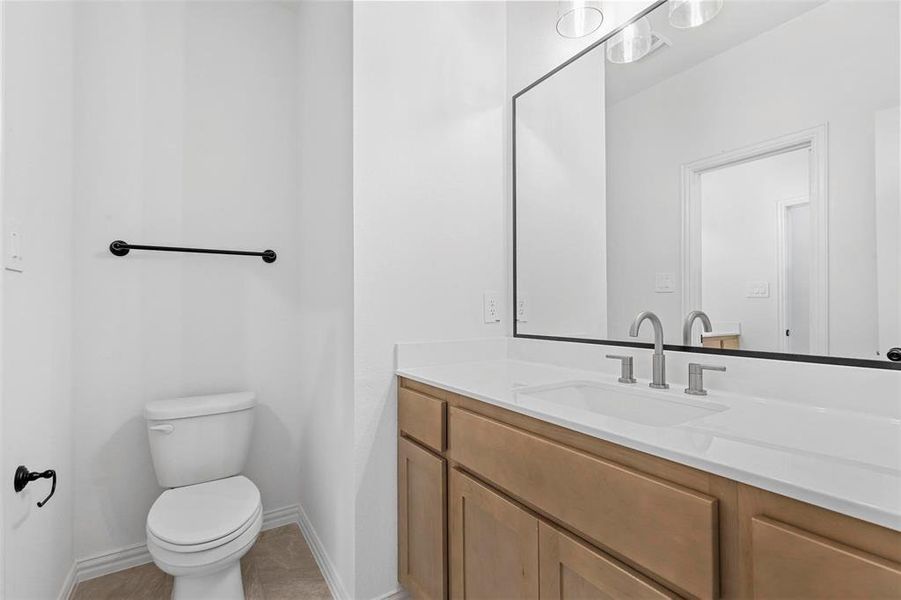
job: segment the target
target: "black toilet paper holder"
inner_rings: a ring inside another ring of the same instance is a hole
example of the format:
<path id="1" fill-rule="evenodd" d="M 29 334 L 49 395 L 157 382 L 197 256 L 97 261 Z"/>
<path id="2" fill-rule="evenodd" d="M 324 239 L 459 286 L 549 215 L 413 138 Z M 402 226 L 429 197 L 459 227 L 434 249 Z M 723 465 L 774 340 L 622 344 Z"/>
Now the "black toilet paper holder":
<path id="1" fill-rule="evenodd" d="M 50 469 L 41 472 L 31 471 L 22 464 L 17 469 L 14 476 L 14 489 L 17 493 L 22 491 L 29 483 L 38 479 L 52 479 L 52 486 L 49 495 L 42 501 L 37 502 L 37 507 L 42 507 L 48 502 L 55 492 L 57 481 L 56 470 Z"/>

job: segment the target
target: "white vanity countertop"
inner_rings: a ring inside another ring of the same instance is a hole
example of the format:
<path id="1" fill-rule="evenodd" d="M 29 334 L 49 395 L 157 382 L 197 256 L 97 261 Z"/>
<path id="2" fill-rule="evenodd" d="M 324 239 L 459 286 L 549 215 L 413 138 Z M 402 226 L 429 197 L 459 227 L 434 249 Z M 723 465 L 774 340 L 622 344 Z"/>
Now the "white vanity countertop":
<path id="1" fill-rule="evenodd" d="M 398 375 L 575 430 L 582 433 L 900 531 L 901 531 L 901 420 L 864 413 L 738 395 L 711 390 L 704 398 L 687 396 L 675 383 L 670 390 L 650 390 L 645 380 L 633 385 L 619 384 L 615 378 L 603 373 L 508 359 L 502 359 L 397 369 Z M 635 402 L 652 397 L 703 406 L 705 402 L 725 409 L 676 425 L 650 426 L 536 398 L 521 389 L 576 381 L 598 383 L 634 395 Z"/>

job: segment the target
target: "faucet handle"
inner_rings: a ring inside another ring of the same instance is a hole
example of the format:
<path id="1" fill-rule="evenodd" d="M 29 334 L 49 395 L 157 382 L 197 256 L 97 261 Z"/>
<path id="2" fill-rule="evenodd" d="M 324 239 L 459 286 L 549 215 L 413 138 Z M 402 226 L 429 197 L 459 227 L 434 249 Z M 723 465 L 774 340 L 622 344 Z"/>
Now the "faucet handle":
<path id="1" fill-rule="evenodd" d="M 695 363 L 689 363 L 689 387 L 684 390 L 686 394 L 692 395 L 707 396 L 707 391 L 703 386 L 703 371 L 708 370 L 724 372 L 727 370 L 725 366 L 717 365 L 710 365 Z"/>
<path id="2" fill-rule="evenodd" d="M 724 372 L 728 369 L 724 366 L 720 365 L 711 365 L 695 363 L 689 363 L 689 369 L 694 368 L 697 372 L 701 372 L 705 370 L 710 370 Z"/>
<path id="3" fill-rule="evenodd" d="M 605 358 L 612 359 L 616 359 L 621 361 L 621 375 L 617 380 L 622 383 L 632 384 L 637 383 L 633 373 L 634 367 L 634 360 L 632 356 L 628 355 L 616 355 L 608 354 Z"/>

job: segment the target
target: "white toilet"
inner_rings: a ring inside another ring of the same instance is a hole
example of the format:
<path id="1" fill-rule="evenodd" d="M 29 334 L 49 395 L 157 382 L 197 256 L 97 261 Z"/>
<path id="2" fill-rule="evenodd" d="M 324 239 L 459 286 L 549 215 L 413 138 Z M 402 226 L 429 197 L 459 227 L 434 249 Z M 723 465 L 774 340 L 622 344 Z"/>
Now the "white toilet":
<path id="1" fill-rule="evenodd" d="M 249 450 L 256 397 L 251 391 L 155 401 L 144 406 L 154 470 L 160 485 L 167 488 L 154 503 L 149 512 L 146 525 L 148 549 L 158 568 L 175 577 L 172 598 L 176 600 L 201 599 L 235 600 L 244 598 L 240 565 L 240 559 L 255 543 L 262 526 L 262 505 L 259 491 L 252 481 L 241 475 Z"/>

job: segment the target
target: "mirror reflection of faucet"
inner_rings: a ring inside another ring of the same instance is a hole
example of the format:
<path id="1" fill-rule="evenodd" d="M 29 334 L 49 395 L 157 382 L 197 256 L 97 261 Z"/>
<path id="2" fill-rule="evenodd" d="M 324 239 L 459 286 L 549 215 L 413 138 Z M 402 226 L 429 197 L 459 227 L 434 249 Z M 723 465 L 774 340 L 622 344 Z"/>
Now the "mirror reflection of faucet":
<path id="1" fill-rule="evenodd" d="M 650 321 L 653 327 L 654 333 L 654 350 L 652 368 L 652 381 L 648 386 L 657 389 L 668 389 L 669 385 L 666 382 L 665 371 L 665 358 L 663 348 L 663 342 L 664 338 L 662 324 L 658 316 L 654 313 L 650 311 L 643 311 L 637 315 L 630 328 L 630 337 L 637 337 L 642 323 L 646 320 Z"/>
<path id="2" fill-rule="evenodd" d="M 704 332 L 708 333 L 712 332 L 712 324 L 707 314 L 701 310 L 693 310 L 687 314 L 683 323 L 682 338 L 683 346 L 691 346 L 692 342 L 691 337 L 693 325 L 695 320 L 700 319 L 701 321 Z"/>

